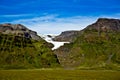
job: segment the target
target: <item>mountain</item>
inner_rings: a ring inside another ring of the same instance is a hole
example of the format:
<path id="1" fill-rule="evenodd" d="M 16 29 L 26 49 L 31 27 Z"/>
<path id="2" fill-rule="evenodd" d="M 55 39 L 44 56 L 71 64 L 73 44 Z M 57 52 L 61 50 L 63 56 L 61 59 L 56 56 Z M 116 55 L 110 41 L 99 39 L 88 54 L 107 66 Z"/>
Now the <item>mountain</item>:
<path id="1" fill-rule="evenodd" d="M 44 36 L 43 34 L 40 38 L 35 31 L 30 30 L 24 26 L 20 24 L 0 24 L 0 69 L 13 69 L 40 68 L 50 68 L 63 66 L 61 67 L 68 69 L 74 68 L 81 69 L 113 69 L 120 70 L 120 50 L 119 52 L 120 46 L 120 19 L 115 19 L 99 18 L 96 22 L 79 31 L 68 31 L 62 32 L 59 36 L 55 37 L 54 37 L 50 35 Z M 57 43 L 60 43 L 59 48 Z M 68 43 L 69 41 L 69 44 L 65 44 Z"/>
<path id="2" fill-rule="evenodd" d="M 58 49 L 54 51 L 54 52 L 58 57 L 60 64 L 65 68 L 77 68 L 75 67 L 82 69 L 120 69 L 120 50 L 119 52 L 120 46 L 120 20 L 118 19 L 114 19 L 100 18 L 94 23 L 88 26 L 84 29 L 78 32 L 79 31 L 75 32 L 79 34 L 75 35 L 73 34 L 75 38 L 70 44 L 66 44 Z M 62 36 L 69 36 L 69 33 L 66 34 Z M 73 39 L 70 37 L 68 37 L 68 40 Z"/>
<path id="3" fill-rule="evenodd" d="M 79 33 L 79 31 L 66 31 L 62 32 L 59 36 L 57 36 L 54 38 L 52 39 L 55 41 L 67 42 L 71 42 L 76 39 L 76 37 Z"/>
<path id="4" fill-rule="evenodd" d="M 120 20 L 118 19 L 111 19 L 103 18 L 99 18 L 97 22 L 92 24 L 92 25 L 87 26 L 86 28 L 87 30 L 91 30 L 104 31 L 108 31 L 111 32 L 109 31 L 116 32 L 120 32 Z"/>
<path id="5" fill-rule="evenodd" d="M 31 68 L 54 67 L 60 66 L 57 57 L 53 52 L 51 49 L 54 46 L 51 44 L 46 42 L 46 41 L 39 37 L 35 31 L 30 30 L 24 26 L 20 24 L 1 24 L 0 27 L 0 69 L 22 69 Z"/>
<path id="6" fill-rule="evenodd" d="M 7 23 L 5 24 L 0 24 L 0 32 L 4 34 L 12 34 L 24 37 L 29 38 L 31 38 L 35 40 L 40 40 L 41 39 L 37 34 L 37 32 L 30 30 L 24 26 L 20 24 L 13 24 Z"/>
<path id="7" fill-rule="evenodd" d="M 80 31 L 72 31 L 74 30 L 70 31 L 65 31 L 63 32 L 59 35 L 52 39 L 55 41 L 60 41 L 73 42 L 77 37 L 78 36 L 82 34 L 85 30 L 96 30 L 100 32 L 101 31 L 107 31 L 105 30 L 109 31 L 113 31 L 117 32 L 115 31 L 120 32 L 120 20 L 118 19 L 112 19 L 104 18 L 100 18 L 97 20 L 98 21 L 88 26 L 84 29 Z"/>

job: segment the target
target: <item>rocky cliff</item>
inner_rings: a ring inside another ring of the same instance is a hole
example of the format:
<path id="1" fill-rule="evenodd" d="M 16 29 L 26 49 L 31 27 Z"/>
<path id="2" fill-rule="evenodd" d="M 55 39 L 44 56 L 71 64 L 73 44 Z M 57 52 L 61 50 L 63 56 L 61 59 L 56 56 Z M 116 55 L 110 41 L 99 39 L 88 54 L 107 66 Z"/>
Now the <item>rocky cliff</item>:
<path id="1" fill-rule="evenodd" d="M 0 32 L 4 34 L 13 34 L 19 36 L 26 37 L 27 38 L 31 38 L 35 40 L 40 40 L 41 39 L 37 34 L 37 32 L 30 30 L 24 26 L 20 24 L 12 24 L 9 23 L 5 24 L 0 24 Z"/>
<path id="2" fill-rule="evenodd" d="M 103 18 L 99 18 L 96 22 L 90 25 L 85 28 L 87 30 L 91 30 L 104 31 L 111 32 L 109 31 L 113 31 L 117 32 L 115 31 L 120 32 L 120 19 L 113 19 Z"/>

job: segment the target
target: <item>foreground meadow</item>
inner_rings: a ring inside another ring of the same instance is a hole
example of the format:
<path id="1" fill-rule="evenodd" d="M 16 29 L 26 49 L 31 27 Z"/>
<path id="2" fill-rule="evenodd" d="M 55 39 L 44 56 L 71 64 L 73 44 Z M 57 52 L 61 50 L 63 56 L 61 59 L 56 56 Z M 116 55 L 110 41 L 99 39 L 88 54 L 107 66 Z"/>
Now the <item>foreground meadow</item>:
<path id="1" fill-rule="evenodd" d="M 120 71 L 103 70 L 102 70 L 0 70 L 0 80 L 120 80 Z"/>

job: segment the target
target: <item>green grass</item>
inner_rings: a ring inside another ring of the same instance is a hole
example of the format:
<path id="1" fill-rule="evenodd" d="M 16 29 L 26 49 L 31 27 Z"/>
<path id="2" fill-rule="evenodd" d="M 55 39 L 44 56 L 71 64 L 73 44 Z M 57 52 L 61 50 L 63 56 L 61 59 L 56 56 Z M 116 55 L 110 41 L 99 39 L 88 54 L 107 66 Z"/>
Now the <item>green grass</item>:
<path id="1" fill-rule="evenodd" d="M 51 70 L 1 70 L 0 73 L 0 80 L 120 80 L 120 71 L 103 70 L 60 70 L 62 69 L 58 70 L 59 69 L 54 70 L 50 69 Z"/>

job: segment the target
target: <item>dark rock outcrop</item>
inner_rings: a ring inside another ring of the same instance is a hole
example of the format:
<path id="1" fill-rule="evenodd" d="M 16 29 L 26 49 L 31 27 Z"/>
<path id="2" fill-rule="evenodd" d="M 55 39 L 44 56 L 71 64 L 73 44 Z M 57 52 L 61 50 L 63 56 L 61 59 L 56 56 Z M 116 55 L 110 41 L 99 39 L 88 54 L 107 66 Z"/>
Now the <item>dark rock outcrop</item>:
<path id="1" fill-rule="evenodd" d="M 71 42 L 76 39 L 76 37 L 79 33 L 79 31 L 64 31 L 66 32 L 62 32 L 59 36 L 57 36 L 52 40 L 57 41 L 62 41 L 65 42 L 63 41 L 70 42 Z"/>
<path id="2" fill-rule="evenodd" d="M 114 31 L 119 31 L 120 33 L 120 19 L 112 19 L 104 18 L 100 18 L 97 20 L 98 21 L 86 27 L 85 30 L 88 29 L 86 30 L 91 30 L 104 31 L 109 31 L 107 32 Z"/>
<path id="3" fill-rule="evenodd" d="M 37 32 L 30 30 L 24 26 L 20 24 L 12 24 L 9 23 L 5 24 L 0 24 L 0 33 L 7 34 L 13 34 L 19 36 L 21 36 L 27 38 L 31 38 L 35 40 L 40 40 L 41 39 L 37 34 Z"/>

